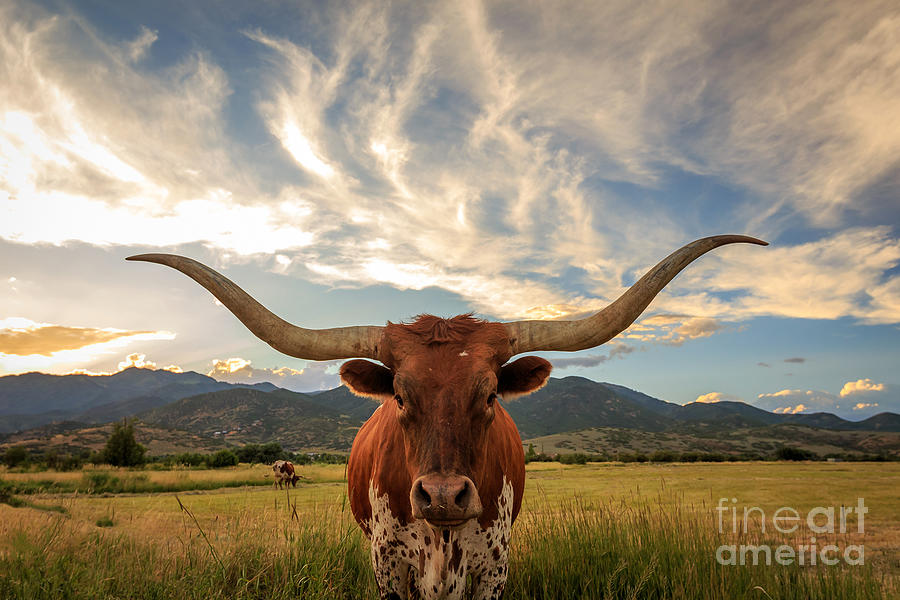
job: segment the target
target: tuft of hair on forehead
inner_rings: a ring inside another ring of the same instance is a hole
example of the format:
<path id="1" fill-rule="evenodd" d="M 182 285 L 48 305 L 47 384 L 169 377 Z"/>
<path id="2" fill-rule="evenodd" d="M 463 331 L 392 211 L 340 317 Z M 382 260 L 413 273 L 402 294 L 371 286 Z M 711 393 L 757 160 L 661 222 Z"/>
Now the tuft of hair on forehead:
<path id="1" fill-rule="evenodd" d="M 456 342 L 462 342 L 475 331 L 484 327 L 488 322 L 474 317 L 470 312 L 447 319 L 432 315 L 424 314 L 416 316 L 413 322 L 401 324 L 405 331 L 420 338 L 421 342 L 428 344 L 438 344 Z"/>

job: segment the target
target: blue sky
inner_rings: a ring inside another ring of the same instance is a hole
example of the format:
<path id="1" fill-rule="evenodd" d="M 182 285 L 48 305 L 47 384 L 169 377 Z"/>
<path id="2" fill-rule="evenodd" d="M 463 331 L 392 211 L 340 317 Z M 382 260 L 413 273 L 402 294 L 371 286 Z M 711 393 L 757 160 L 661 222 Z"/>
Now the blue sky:
<path id="1" fill-rule="evenodd" d="M 232 381 L 266 379 L 298 391 L 337 386 L 336 364 L 290 360 L 257 340 L 197 285 L 172 270 L 122 260 L 135 252 L 163 251 L 189 255 L 223 272 L 285 318 L 309 327 L 396 322 L 424 312 L 447 316 L 470 311 L 491 319 L 570 318 L 604 307 L 660 259 L 693 238 L 739 232 L 769 240 L 770 247 L 730 246 L 703 257 L 671 283 L 633 327 L 603 347 L 572 354 L 550 353 L 556 376 L 577 375 L 618 383 L 676 403 L 738 399 L 775 411 L 829 410 L 853 419 L 900 408 L 900 160 L 900 12 L 895 3 L 602 3 L 318 3 L 4 2 L 0 10 L 0 375 L 28 371 L 109 373 L 131 365 L 194 370 Z"/>

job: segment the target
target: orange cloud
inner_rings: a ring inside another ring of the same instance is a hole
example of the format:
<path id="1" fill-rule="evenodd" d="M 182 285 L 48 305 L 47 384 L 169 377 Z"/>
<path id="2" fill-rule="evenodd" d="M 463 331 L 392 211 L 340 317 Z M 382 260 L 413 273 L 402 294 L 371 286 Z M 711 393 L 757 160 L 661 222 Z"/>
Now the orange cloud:
<path id="1" fill-rule="evenodd" d="M 180 366 L 174 365 L 158 368 L 156 363 L 146 359 L 146 354 L 137 353 L 133 353 L 126 356 L 125 360 L 119 362 L 116 370 L 111 372 L 101 371 L 93 371 L 89 369 L 77 368 L 64 373 L 68 375 L 88 375 L 92 376 L 107 375 L 112 375 L 132 367 L 154 370 L 164 370 L 182 374 L 183 370 Z"/>
<path id="2" fill-rule="evenodd" d="M 798 404 L 792 407 L 791 406 L 776 408 L 772 411 L 775 413 L 784 414 L 795 414 L 800 413 L 806 411 L 809 407 L 803 404 Z"/>
<path id="3" fill-rule="evenodd" d="M 723 401 L 735 401 L 740 399 L 734 396 L 720 392 L 711 392 L 698 396 L 694 402 L 703 403 L 715 403 Z"/>
<path id="4" fill-rule="evenodd" d="M 125 360 L 118 363 L 118 372 L 133 367 L 150 369 L 155 370 L 165 370 L 178 373 L 184 372 L 182 368 L 176 365 L 170 365 L 159 369 L 155 363 L 146 359 L 146 355 L 139 353 L 133 353 L 126 356 Z"/>
<path id="5" fill-rule="evenodd" d="M 27 356 L 31 355 L 50 356 L 59 351 L 76 350 L 89 346 L 137 336 L 151 336 L 160 332 L 146 331 L 132 331 L 107 328 L 76 327 L 41 323 L 19 318 L 0 319 L 0 353 L 15 356 Z"/>
<path id="6" fill-rule="evenodd" d="M 845 383 L 839 394 L 842 397 L 865 392 L 884 391 L 885 389 L 885 385 L 881 383 L 875 383 L 870 379 L 867 378 Z"/>

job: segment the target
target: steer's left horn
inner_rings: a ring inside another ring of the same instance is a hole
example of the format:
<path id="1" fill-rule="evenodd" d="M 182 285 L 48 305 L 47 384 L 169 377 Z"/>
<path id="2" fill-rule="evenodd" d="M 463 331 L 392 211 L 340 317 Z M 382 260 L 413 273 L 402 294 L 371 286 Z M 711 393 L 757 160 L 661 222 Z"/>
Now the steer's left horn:
<path id="1" fill-rule="evenodd" d="M 750 243 L 760 245 L 769 245 L 765 241 L 742 235 L 720 235 L 697 240 L 679 249 L 661 261 L 620 297 L 611 304 L 593 316 L 573 321 L 522 321 L 505 324 L 507 329 L 513 355 L 533 351 L 577 351 L 598 346 L 613 338 L 633 323 L 662 289 L 682 270 L 693 261 L 712 249 L 731 243 Z"/>
<path id="2" fill-rule="evenodd" d="M 290 356 L 311 360 L 326 360 L 362 357 L 376 359 L 383 328 L 375 326 L 358 326 L 323 329 L 307 329 L 288 323 L 267 309 L 230 280 L 214 270 L 192 259 L 172 254 L 144 254 L 129 257 L 125 260 L 152 262 L 168 266 L 180 271 L 193 279 L 209 291 L 239 319 L 251 332 L 280 352 Z"/>

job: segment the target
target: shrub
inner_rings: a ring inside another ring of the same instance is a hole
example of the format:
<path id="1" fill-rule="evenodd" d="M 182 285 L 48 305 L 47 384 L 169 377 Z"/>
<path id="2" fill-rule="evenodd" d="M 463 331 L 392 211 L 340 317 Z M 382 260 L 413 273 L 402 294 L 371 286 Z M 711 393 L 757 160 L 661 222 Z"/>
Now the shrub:
<path id="1" fill-rule="evenodd" d="M 211 468 L 219 468 L 231 466 L 236 466 L 238 463 L 238 456 L 230 450 L 224 449 L 226 450 L 221 450 L 212 455 L 207 456 L 206 463 Z"/>
<path id="2" fill-rule="evenodd" d="M 183 453 L 170 457 L 173 464 L 177 464 L 194 467 L 203 465 L 207 459 L 205 455 L 198 453 Z"/>
<path id="3" fill-rule="evenodd" d="M 718 453 L 706 453 L 701 455 L 700 460 L 706 462 L 724 462 L 729 459 L 724 454 Z"/>
<path id="4" fill-rule="evenodd" d="M 3 461 L 8 467 L 13 468 L 18 466 L 28 464 L 30 457 L 28 451 L 24 446 L 14 446 L 7 449 L 3 456 Z"/>
<path id="5" fill-rule="evenodd" d="M 651 454 L 649 458 L 651 462 L 674 462 L 678 460 L 678 455 L 674 452 L 666 450 L 658 450 Z"/>
<path id="6" fill-rule="evenodd" d="M 308 454 L 302 453 L 296 453 L 292 454 L 290 460 L 296 465 L 307 465 L 313 462 L 312 458 Z"/>
<path id="7" fill-rule="evenodd" d="M 818 456 L 813 452 L 799 448 L 787 446 L 783 446 L 776 451 L 775 455 L 778 460 L 800 461 L 805 460 L 815 460 Z"/>
<path id="8" fill-rule="evenodd" d="M 559 454 L 559 462 L 563 464 L 586 464 L 588 461 L 588 455 L 581 453 L 573 453 L 569 454 Z"/>
<path id="9" fill-rule="evenodd" d="M 59 471 L 71 471 L 79 469 L 83 466 L 83 459 L 79 456 L 71 454 L 61 454 L 54 450 L 49 450 L 40 458 L 40 462 L 44 464 L 46 468 Z"/>
<path id="10" fill-rule="evenodd" d="M 340 454 L 323 453 L 313 454 L 312 459 L 314 462 L 328 464 L 345 464 L 348 460 L 348 455 Z"/>
<path id="11" fill-rule="evenodd" d="M 255 463 L 270 464 L 279 459 L 289 459 L 288 453 L 285 452 L 279 443 L 274 442 L 263 444 L 257 444 L 253 443 L 238 447 L 234 449 L 234 453 L 237 455 L 239 462 L 252 464 Z"/>

